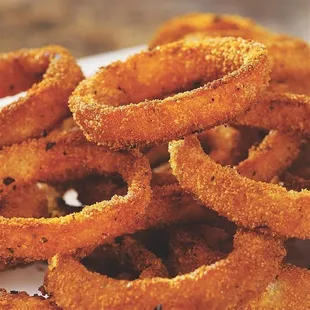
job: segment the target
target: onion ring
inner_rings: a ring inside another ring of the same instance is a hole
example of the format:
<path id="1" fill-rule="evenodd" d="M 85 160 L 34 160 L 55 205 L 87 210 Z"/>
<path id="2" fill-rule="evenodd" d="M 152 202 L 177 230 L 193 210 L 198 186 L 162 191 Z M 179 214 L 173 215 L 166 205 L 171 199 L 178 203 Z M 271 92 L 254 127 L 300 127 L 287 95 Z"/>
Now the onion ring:
<path id="1" fill-rule="evenodd" d="M 58 46 L 47 46 L 42 48 L 16 51 L 11 53 L 0 55 L 0 79 L 1 83 L 0 92 L 0 97 L 16 94 L 31 87 L 26 96 L 17 100 L 8 106 L 1 108 L 0 113 L 0 147 L 21 142 L 29 138 L 40 137 L 47 131 L 51 129 L 59 122 L 69 115 L 68 102 L 69 96 L 78 84 L 84 78 L 81 70 L 67 50 Z"/>
<path id="2" fill-rule="evenodd" d="M 206 243 L 204 239 L 196 234 L 192 230 L 188 229 L 175 229 L 170 234 L 169 245 L 170 249 L 169 264 L 172 271 L 174 275 L 179 275 L 188 273 L 193 271 L 203 265 L 210 265 L 225 257 L 225 255 L 219 251 L 210 248 Z"/>
<path id="3" fill-rule="evenodd" d="M 0 257 L 5 260 L 13 261 L 18 260 L 29 261 L 49 258 L 57 253 L 74 252 L 78 248 L 89 246 L 96 246 L 104 241 L 123 234 L 135 231 L 137 221 L 144 216 L 145 207 L 149 204 L 151 194 L 150 187 L 150 169 L 147 159 L 137 151 L 129 153 L 114 153 L 103 149 L 95 145 L 87 143 L 79 130 L 53 141 L 44 139 L 36 140 L 7 148 L 0 152 L 0 164 L 1 168 L 0 177 L 3 181 L 0 187 L 4 194 L 15 184 L 25 184 L 38 181 L 47 182 L 64 181 L 68 179 L 80 177 L 93 172 L 104 173 L 120 172 L 128 183 L 128 193 L 125 197 L 114 196 L 111 200 L 85 207 L 81 212 L 68 215 L 64 217 L 47 219 L 18 218 L 8 219 L 0 216 Z M 121 210 L 130 208 L 134 218 L 131 222 L 126 214 Z M 56 236 L 65 235 L 64 241 L 60 243 Z"/>
<path id="4" fill-rule="evenodd" d="M 203 151 L 197 138 L 193 136 L 187 138 L 183 141 L 170 142 L 169 149 L 171 158 L 170 161 L 174 175 L 176 176 L 182 188 L 190 192 L 204 204 L 241 226 L 255 229 L 256 228 L 268 227 L 276 234 L 304 239 L 310 237 L 310 216 L 307 210 L 309 195 L 308 191 L 299 192 L 289 191 L 277 185 L 260 182 L 242 177 L 235 171 L 228 167 L 223 167 L 210 159 Z"/>
<path id="5" fill-rule="evenodd" d="M 252 39 L 263 44 L 267 47 L 272 70 L 271 75 L 271 82 L 270 89 L 277 92 L 291 92 L 301 94 L 310 94 L 308 83 L 310 76 L 310 45 L 300 39 L 274 33 L 256 24 L 251 20 L 241 17 L 225 15 L 205 14 L 190 14 L 170 20 L 161 27 L 150 44 L 150 48 L 182 39 L 193 41 L 198 40 L 202 40 L 208 37 L 220 36 L 225 37 L 227 36 L 240 37 L 247 39 Z"/>
<path id="6" fill-rule="evenodd" d="M 31 217 L 35 218 L 46 217 L 48 216 L 47 202 L 46 193 L 42 190 L 36 185 L 29 185 L 17 187 L 9 193 L 3 197 L 0 201 L 0 215 L 7 218 L 20 217 L 26 218 Z"/>
<path id="7" fill-rule="evenodd" d="M 283 265 L 280 272 L 275 281 L 271 282 L 264 293 L 246 306 L 243 310 L 266 310 L 275 309 L 298 310 L 303 310 L 310 306 L 310 297 L 309 293 L 310 287 L 310 270 L 300 268 L 290 265 Z"/>
<path id="8" fill-rule="evenodd" d="M 309 123 L 310 115 L 310 96 L 287 94 L 275 94 L 267 92 L 263 96 L 258 104 L 254 105 L 243 115 L 238 116 L 235 121 L 239 124 L 258 127 L 270 130 L 275 129 L 289 133 L 296 133 L 305 136 L 310 137 L 310 127 Z"/>
<path id="9" fill-rule="evenodd" d="M 130 271 L 138 272 L 139 279 L 151 278 L 156 276 L 163 277 L 168 277 L 168 271 L 162 261 L 133 238 L 129 236 L 125 236 L 111 244 L 103 245 L 96 249 L 82 261 L 84 266 L 95 272 L 113 274 L 117 279 L 132 278 Z M 125 269 L 125 273 L 120 270 L 115 270 L 115 261 Z M 114 266 L 108 265 L 111 260 Z"/>
<path id="10" fill-rule="evenodd" d="M 279 241 L 251 232 L 238 232 L 235 236 L 234 251 L 225 259 L 211 266 L 203 266 L 191 273 L 171 279 L 157 278 L 130 281 L 116 280 L 89 271 L 73 257 L 57 255 L 50 260 L 49 266 L 44 285 L 46 291 L 50 294 L 60 307 L 67 309 L 122 309 L 126 308 L 135 309 L 155 308 L 159 303 L 164 308 L 185 308 L 189 309 L 202 308 L 222 309 L 226 307 L 234 308 L 240 306 L 264 290 L 267 285 L 275 276 L 279 268 L 279 264 L 283 257 L 284 253 Z M 79 293 L 81 293 L 80 279 L 83 279 L 83 298 L 76 298 L 76 287 L 80 287 Z"/>
<path id="11" fill-rule="evenodd" d="M 44 309 L 45 310 L 62 310 L 56 306 L 52 301 L 43 297 L 36 296 L 32 297 L 27 294 L 28 293 L 22 292 L 17 292 L 13 291 L 10 293 L 6 292 L 4 289 L 0 289 L 0 308 L 3 309 L 18 310 L 23 309 L 40 310 Z"/>
<path id="12" fill-rule="evenodd" d="M 117 149 L 139 146 L 144 146 L 162 143 L 227 122 L 250 107 L 252 103 L 266 89 L 269 78 L 269 69 L 266 51 L 260 44 L 235 38 L 210 38 L 199 42 L 175 42 L 151 51 L 146 51 L 131 57 L 125 62 L 117 62 L 107 67 L 103 68 L 94 76 L 81 82 L 70 98 L 70 108 L 77 123 L 82 129 L 88 140 Z M 146 100 L 165 96 L 178 91 L 188 90 L 197 87 L 197 83 L 204 86 L 159 100 Z"/>
<path id="13" fill-rule="evenodd" d="M 250 179 L 259 181 L 270 182 L 273 177 L 280 175 L 286 168 L 290 166 L 294 159 L 296 159 L 299 153 L 301 142 L 301 138 L 293 136 L 277 131 L 271 131 L 264 139 L 262 143 L 257 147 L 252 147 L 249 151 L 249 155 L 247 159 L 240 163 L 235 167 L 239 174 Z"/>

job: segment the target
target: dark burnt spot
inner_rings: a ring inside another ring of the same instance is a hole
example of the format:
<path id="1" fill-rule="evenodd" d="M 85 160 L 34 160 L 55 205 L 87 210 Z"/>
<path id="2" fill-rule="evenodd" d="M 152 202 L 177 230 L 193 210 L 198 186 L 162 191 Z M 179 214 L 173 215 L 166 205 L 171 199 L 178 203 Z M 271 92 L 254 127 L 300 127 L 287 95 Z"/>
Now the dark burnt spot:
<path id="1" fill-rule="evenodd" d="M 252 174 L 252 176 L 255 176 L 256 175 L 256 171 L 253 171 Z"/>
<path id="2" fill-rule="evenodd" d="M 63 151 L 63 155 L 66 156 L 67 155 L 66 151 Z"/>
<path id="3" fill-rule="evenodd" d="M 48 241 L 49 240 L 45 237 L 42 237 L 41 239 L 41 243 L 47 243 Z"/>
<path id="4" fill-rule="evenodd" d="M 9 253 L 14 254 L 14 249 L 12 248 L 7 248 L 7 249 Z"/>
<path id="5" fill-rule="evenodd" d="M 19 292 L 15 290 L 11 290 L 10 293 L 13 294 L 18 294 Z"/>
<path id="6" fill-rule="evenodd" d="M 47 151 L 53 148 L 56 144 L 55 142 L 48 142 L 46 145 L 46 151 Z"/>
<path id="7" fill-rule="evenodd" d="M 13 191 L 15 191 L 17 187 L 16 186 L 15 184 L 13 187 Z"/>
<path id="8" fill-rule="evenodd" d="M 271 111 L 274 110 L 274 106 L 270 105 L 272 106 L 269 106 L 269 108 Z"/>
<path id="9" fill-rule="evenodd" d="M 48 133 L 46 129 L 44 129 L 42 133 L 42 137 L 46 137 Z"/>
<path id="10" fill-rule="evenodd" d="M 213 98 L 211 98 L 212 102 L 214 102 L 216 100 Z"/>
<path id="11" fill-rule="evenodd" d="M 11 177 L 7 177 L 3 179 L 3 183 L 7 186 L 13 183 L 14 181 L 15 183 L 15 179 Z"/>
<path id="12" fill-rule="evenodd" d="M 215 180 L 215 176 L 213 176 L 210 178 L 211 182 Z"/>
<path id="13" fill-rule="evenodd" d="M 14 91 L 15 87 L 14 83 L 13 85 L 12 83 L 10 86 L 9 84 L 9 89 L 10 91 Z"/>
<path id="14" fill-rule="evenodd" d="M 163 308 L 162 304 L 158 304 L 154 309 L 155 310 L 163 310 Z"/>

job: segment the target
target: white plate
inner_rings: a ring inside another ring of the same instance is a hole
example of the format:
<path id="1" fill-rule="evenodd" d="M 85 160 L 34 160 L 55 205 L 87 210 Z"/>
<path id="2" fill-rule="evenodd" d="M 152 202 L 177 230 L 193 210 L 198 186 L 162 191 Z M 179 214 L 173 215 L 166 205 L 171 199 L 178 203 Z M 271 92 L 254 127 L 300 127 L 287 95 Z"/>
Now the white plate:
<path id="1" fill-rule="evenodd" d="M 38 288 L 43 284 L 43 280 L 45 273 L 46 265 L 43 263 L 36 263 L 31 265 L 24 267 L 6 271 L 0 273 L 0 288 L 4 288 L 8 290 L 12 290 L 25 291 L 32 295 L 39 293 Z M 138 46 L 134 47 L 120 50 L 97 55 L 83 58 L 78 61 L 79 64 L 82 68 L 85 75 L 89 76 L 93 74 L 97 71 L 99 67 L 107 65 L 112 62 L 118 60 L 124 60 L 129 56 L 145 48 L 145 46 Z M 20 93 L 16 96 L 0 99 L 0 106 L 6 105 L 11 102 L 17 97 L 21 95 Z"/>

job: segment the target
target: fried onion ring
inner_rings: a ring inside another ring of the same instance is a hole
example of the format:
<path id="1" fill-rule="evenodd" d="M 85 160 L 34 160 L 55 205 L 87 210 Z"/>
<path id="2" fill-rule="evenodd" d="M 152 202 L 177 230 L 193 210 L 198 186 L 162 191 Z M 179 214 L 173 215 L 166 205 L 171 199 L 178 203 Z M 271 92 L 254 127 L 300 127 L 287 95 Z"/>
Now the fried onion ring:
<path id="1" fill-rule="evenodd" d="M 239 225 L 250 228 L 257 228 L 268 227 L 275 233 L 283 236 L 294 237 L 304 239 L 310 237 L 310 215 L 307 209 L 308 207 L 309 195 L 308 191 L 299 192 L 289 191 L 277 185 L 260 182 L 243 177 L 231 168 L 227 167 L 223 167 L 211 160 L 209 156 L 204 153 L 197 138 L 193 136 L 181 141 L 170 142 L 169 149 L 171 158 L 170 161 L 174 175 L 176 176 L 182 188 L 191 193 L 203 203 L 220 214 L 226 217 Z"/>
<path id="2" fill-rule="evenodd" d="M 226 122 L 248 109 L 261 93 L 266 89 L 269 79 L 269 68 L 266 51 L 263 46 L 257 43 L 233 38 L 210 38 L 199 42 L 175 42 L 151 51 L 142 52 L 131 57 L 126 62 L 117 62 L 103 68 L 94 76 L 81 82 L 70 98 L 70 108 L 77 123 L 82 129 L 88 140 L 117 149 L 139 146 L 144 146 L 162 143 L 205 129 L 211 128 Z M 167 95 L 181 91 L 181 93 L 168 97 Z M 160 97 L 167 97 L 162 100 L 154 99 Z"/>
<path id="3" fill-rule="evenodd" d="M 303 310 L 310 306 L 310 270 L 304 269 L 291 265 L 283 265 L 275 281 L 271 282 L 268 286 L 266 291 L 262 295 L 249 303 L 243 310 L 268 310 L 272 309 L 277 310 Z"/>
<path id="4" fill-rule="evenodd" d="M 163 308 L 174 309 L 186 308 L 190 309 L 203 308 L 222 309 L 228 307 L 232 308 L 240 306 L 264 290 L 268 283 L 274 278 L 278 271 L 280 262 L 284 256 L 284 251 L 279 242 L 266 236 L 256 234 L 252 232 L 239 232 L 235 235 L 234 244 L 234 250 L 228 257 L 213 265 L 201 267 L 191 273 L 171 279 L 157 278 L 129 281 L 117 280 L 88 271 L 79 261 L 72 257 L 57 255 L 50 261 L 48 270 L 45 280 L 45 290 L 50 294 L 60 307 L 67 309 L 122 309 L 126 308 L 135 309 L 151 309 L 161 304 Z M 83 279 L 83 298 L 76 298 L 76 287 L 80 287 L 79 291 L 81 294 L 81 279 Z"/>
<path id="5" fill-rule="evenodd" d="M 288 135 L 279 131 L 271 131 L 264 139 L 262 143 L 257 147 L 252 147 L 249 151 L 249 155 L 247 159 L 237 165 L 236 169 L 240 175 L 254 180 L 266 182 L 270 182 L 273 177 L 280 175 L 297 157 L 299 153 L 301 142 L 302 141 L 299 137 Z"/>
<path id="6" fill-rule="evenodd" d="M 11 310 L 29 309 L 34 310 L 62 310 L 51 301 L 42 297 L 37 296 L 33 297 L 29 296 L 26 292 L 15 292 L 7 293 L 4 289 L 0 289 L 0 308 L 4 310 L 6 309 Z"/>
<path id="7" fill-rule="evenodd" d="M 208 246 L 203 238 L 199 236 L 193 231 L 189 229 L 176 229 L 170 233 L 169 245 L 170 247 L 170 258 L 169 256 L 170 267 L 174 275 L 179 275 L 188 273 L 193 271 L 203 265 L 210 265 L 225 257 L 225 255 L 219 251 L 212 249 Z"/>
<path id="8" fill-rule="evenodd" d="M 236 37 L 241 37 L 247 39 L 252 39 L 263 44 L 267 47 L 270 62 L 272 70 L 270 90 L 278 92 L 291 92 L 301 94 L 310 94 L 309 86 L 308 82 L 310 78 L 310 45 L 300 39 L 274 33 L 256 24 L 251 20 L 241 17 L 225 15 L 205 14 L 189 14 L 171 20 L 162 25 L 149 47 L 153 48 L 158 45 L 166 44 L 178 40 L 183 39 L 192 41 L 203 40 L 206 36 L 211 37 L 217 36 L 225 37 L 229 36 Z"/>
<path id="9" fill-rule="evenodd" d="M 255 104 L 243 115 L 238 116 L 235 120 L 238 124 L 263 128 L 268 130 L 275 129 L 289 133 L 296 133 L 305 136 L 310 137 L 310 125 L 308 120 L 310 119 L 310 97 L 303 95 L 270 93 L 266 92 L 263 96 L 258 104 Z"/>
<path id="10" fill-rule="evenodd" d="M 0 54 L 0 98 L 10 95 L 14 95 L 31 87 L 26 96 L 18 99 L 9 105 L 0 109 L 0 147 L 21 142 L 29 138 L 39 137 L 52 128 L 59 122 L 69 115 L 68 102 L 69 97 L 74 89 L 83 78 L 81 70 L 74 59 L 65 48 L 57 46 L 47 46 L 42 48 L 26 50 L 26 49 L 6 54 Z"/>
<path id="11" fill-rule="evenodd" d="M 0 163 L 1 169 L 0 178 L 3 182 L 0 186 L 3 195 L 15 184 L 25 184 L 38 181 L 45 182 L 65 181 L 69 179 L 84 176 L 90 173 L 107 173 L 120 172 L 128 184 L 128 194 L 122 197 L 115 195 L 108 201 L 103 201 L 93 205 L 87 206 L 80 212 L 57 218 L 46 219 L 20 218 L 8 219 L 0 216 L 0 257 L 10 261 L 21 260 L 26 261 L 46 259 L 57 253 L 73 252 L 78 248 L 99 244 L 106 240 L 127 233 L 135 231 L 137 221 L 144 217 L 145 208 L 149 203 L 151 197 L 150 184 L 151 173 L 147 159 L 137 151 L 118 153 L 108 151 L 86 142 L 80 131 L 76 131 L 56 140 L 49 141 L 45 139 L 35 140 L 7 148 L 0 152 Z M 126 212 L 123 212 L 124 208 L 131 211 L 133 218 L 131 222 Z M 57 236 L 66 236 L 61 243 Z"/>

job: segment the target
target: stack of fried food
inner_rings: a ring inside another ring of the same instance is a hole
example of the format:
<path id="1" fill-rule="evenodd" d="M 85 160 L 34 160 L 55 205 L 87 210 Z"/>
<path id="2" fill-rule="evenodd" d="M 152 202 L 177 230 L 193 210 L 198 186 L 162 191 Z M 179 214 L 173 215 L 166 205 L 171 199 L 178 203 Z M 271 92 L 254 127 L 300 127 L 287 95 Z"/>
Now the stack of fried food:
<path id="1" fill-rule="evenodd" d="M 0 97 L 12 95 L 30 88 L 26 95 L 0 111 L 0 180 L 1 204 L 0 211 L 0 260 L 4 269 L 41 260 L 48 260 L 48 269 L 42 290 L 47 297 L 32 297 L 24 293 L 0 291 L 0 309 L 248 309 L 310 309 L 310 258 L 300 254 L 310 238 L 309 186 L 310 182 L 310 45 L 299 39 L 273 33 L 245 18 L 210 14 L 191 14 L 173 19 L 162 25 L 151 42 L 148 50 L 102 68 L 92 77 L 85 79 L 75 61 L 65 49 L 57 47 L 18 51 L 0 56 Z M 70 188 L 77 192 L 81 207 L 70 206 L 64 198 Z"/>

